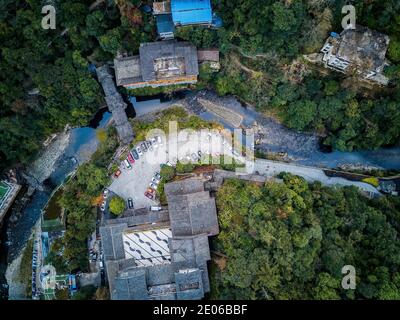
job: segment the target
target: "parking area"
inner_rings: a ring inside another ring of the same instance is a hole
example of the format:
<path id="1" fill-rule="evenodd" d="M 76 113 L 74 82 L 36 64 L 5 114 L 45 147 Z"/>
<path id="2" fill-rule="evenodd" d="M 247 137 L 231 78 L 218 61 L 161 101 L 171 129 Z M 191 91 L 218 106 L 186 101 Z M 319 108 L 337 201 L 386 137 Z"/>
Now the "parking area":
<path id="1" fill-rule="evenodd" d="M 183 163 L 196 162 L 202 157 L 208 155 L 219 156 L 224 155 L 243 161 L 243 157 L 237 152 L 232 149 L 231 142 L 227 140 L 220 134 L 216 132 L 211 133 L 203 132 L 202 133 L 196 132 L 189 134 L 183 132 L 176 136 L 168 137 L 162 136 L 162 143 L 153 144 L 148 151 L 143 153 L 135 163 L 131 165 L 131 169 L 126 168 L 122 163 L 120 167 L 121 173 L 118 178 L 113 177 L 113 181 L 109 188 L 111 195 L 115 193 L 127 201 L 129 197 L 133 199 L 134 209 L 144 208 L 148 208 L 157 204 L 157 202 L 146 197 L 145 193 L 155 174 L 161 170 L 161 164 L 167 163 L 173 166 L 178 160 Z"/>
<path id="2" fill-rule="evenodd" d="M 157 204 L 154 200 L 151 200 L 144 195 L 155 173 L 160 171 L 160 163 L 154 163 L 151 161 L 146 161 L 152 151 L 149 150 L 145 153 L 132 165 L 132 169 L 129 170 L 122 165 L 120 166 L 121 174 L 118 178 L 114 178 L 114 182 L 109 186 L 109 190 L 125 199 L 132 198 L 135 209 L 144 208 Z"/>

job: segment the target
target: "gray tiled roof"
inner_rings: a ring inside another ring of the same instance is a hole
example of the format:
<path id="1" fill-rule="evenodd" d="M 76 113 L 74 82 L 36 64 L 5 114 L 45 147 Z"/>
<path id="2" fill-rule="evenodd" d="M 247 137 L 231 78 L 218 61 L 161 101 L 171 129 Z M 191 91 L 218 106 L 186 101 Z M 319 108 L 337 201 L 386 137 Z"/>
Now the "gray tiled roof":
<path id="1" fill-rule="evenodd" d="M 113 297 L 116 300 L 148 300 L 146 277 L 146 269 L 142 268 L 135 268 L 123 273 L 119 274 L 115 281 L 115 293 Z"/>
<path id="2" fill-rule="evenodd" d="M 193 269 L 189 270 L 181 270 L 175 274 L 175 278 L 177 299 L 182 300 L 198 300 L 204 298 L 204 292 L 202 276 L 203 271 L 199 269 Z"/>
<path id="3" fill-rule="evenodd" d="M 144 232 L 142 242 L 136 237 L 128 247 L 133 247 L 133 242 L 139 241 L 145 251 L 145 244 L 150 245 L 157 240 L 164 241 L 161 237 L 157 238 L 148 233 L 170 226 L 167 222 L 167 211 L 159 212 L 151 212 L 135 216 L 114 219 L 104 223 L 100 228 L 107 275 L 112 299 L 159 300 L 182 299 L 200 299 L 204 297 L 204 292 L 209 292 L 210 288 L 208 275 L 207 262 L 211 259 L 208 238 L 208 234 L 219 231 L 216 219 L 215 201 L 204 189 L 204 182 L 192 179 L 183 181 L 166 184 L 166 190 L 168 197 L 171 229 L 174 222 L 176 234 L 168 234 L 168 245 L 165 250 L 170 257 L 170 261 L 160 264 L 146 265 L 138 263 L 141 258 L 132 254 L 133 258 L 127 259 L 124 250 L 124 236 Z M 161 243 L 154 243 L 154 247 L 161 248 Z M 186 236 L 182 236 L 183 233 L 190 233 Z"/>
<path id="4" fill-rule="evenodd" d="M 192 180 L 193 179 L 169 183 L 165 185 L 165 191 L 167 198 L 172 232 L 174 236 L 184 236 L 205 233 L 209 235 L 215 235 L 219 233 L 219 230 L 216 211 L 215 199 L 210 197 L 210 193 L 204 190 L 204 184 L 202 181 Z"/>
<path id="5" fill-rule="evenodd" d="M 117 260 L 125 258 L 124 249 L 122 239 L 122 233 L 128 226 L 124 223 L 118 224 L 110 226 L 104 227 L 100 227 L 100 232 L 102 241 L 102 245 L 105 259 L 108 260 Z"/>
<path id="6" fill-rule="evenodd" d="M 127 105 L 126 105 L 121 96 L 117 90 L 112 77 L 106 64 L 96 69 L 97 75 L 99 81 L 102 85 L 105 96 L 105 100 L 107 104 L 108 108 L 111 112 L 114 120 L 118 135 L 122 143 L 125 144 L 129 143 L 134 137 L 133 131 L 126 114 L 125 111 Z"/>
<path id="7" fill-rule="evenodd" d="M 140 62 L 143 81 L 149 81 L 156 80 L 156 74 L 154 64 L 155 59 L 167 58 L 184 58 L 185 76 L 197 76 L 199 72 L 198 69 L 197 50 L 193 45 L 187 42 L 179 42 L 173 40 L 169 41 L 165 41 L 146 43 L 141 44 L 139 51 L 140 51 Z"/>
<path id="8" fill-rule="evenodd" d="M 126 85 L 132 83 L 140 82 L 143 81 L 141 73 L 140 60 L 139 55 L 114 59 L 114 66 L 115 72 L 116 82 L 118 86 L 122 85 Z"/>
<path id="9" fill-rule="evenodd" d="M 159 211 L 149 211 L 143 214 L 136 214 L 125 217 L 121 217 L 117 219 L 109 219 L 105 221 L 104 220 L 104 225 L 110 225 L 115 224 L 126 223 L 128 227 L 129 226 L 141 225 L 146 224 L 154 223 L 167 222 L 169 221 L 169 215 L 167 210 L 163 210 Z M 135 212 L 138 211 L 137 209 Z"/>

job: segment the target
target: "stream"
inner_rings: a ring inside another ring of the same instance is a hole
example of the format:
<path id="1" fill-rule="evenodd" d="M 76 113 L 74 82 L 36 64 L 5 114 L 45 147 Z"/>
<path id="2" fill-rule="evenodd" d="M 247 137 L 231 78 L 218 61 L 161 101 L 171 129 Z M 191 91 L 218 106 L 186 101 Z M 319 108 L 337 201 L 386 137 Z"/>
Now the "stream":
<path id="1" fill-rule="evenodd" d="M 262 147 L 267 151 L 286 152 L 293 162 L 306 165 L 319 166 L 334 168 L 342 164 L 364 165 L 387 169 L 400 169 L 400 147 L 370 151 L 348 152 L 338 152 L 324 153 L 319 150 L 318 140 L 315 136 L 294 132 L 284 127 L 272 119 L 263 116 L 250 108 L 245 108 L 235 97 L 218 97 L 212 92 L 204 92 L 195 93 L 187 91 L 168 98 L 164 96 L 150 97 L 128 97 L 130 105 L 127 109 L 127 117 L 141 116 L 151 112 L 158 111 L 178 102 L 188 105 L 188 100 L 193 100 L 198 96 L 205 97 L 220 102 L 234 111 L 243 116 L 243 125 L 248 126 L 252 125 L 255 121 L 262 126 L 265 136 L 262 142 Z M 7 265 L 20 254 L 21 250 L 30 236 L 32 228 L 40 217 L 42 208 L 46 205 L 54 189 L 64 182 L 66 177 L 74 171 L 78 165 L 88 160 L 98 147 L 99 142 L 96 136 L 96 129 L 105 128 L 111 119 L 111 114 L 105 107 L 97 113 L 87 127 L 71 129 L 71 135 L 69 143 L 62 156 L 58 159 L 53 172 L 43 185 L 43 190 L 36 190 L 28 204 L 23 210 L 18 220 L 12 224 L 9 216 L 5 219 L 1 233 L 0 256 L 0 299 L 7 299 L 7 286 L 4 274 Z M 219 122 L 229 129 L 234 129 L 221 118 L 208 111 L 200 110 L 197 114 L 205 120 L 213 120 Z"/>

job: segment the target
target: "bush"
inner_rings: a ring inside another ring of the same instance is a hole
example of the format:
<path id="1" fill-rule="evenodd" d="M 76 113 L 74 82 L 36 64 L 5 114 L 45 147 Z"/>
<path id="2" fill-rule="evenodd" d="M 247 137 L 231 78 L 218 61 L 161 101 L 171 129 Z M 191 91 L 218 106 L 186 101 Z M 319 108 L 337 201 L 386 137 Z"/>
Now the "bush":
<path id="1" fill-rule="evenodd" d="M 374 177 L 367 177 L 369 178 L 364 178 L 362 181 L 366 183 L 370 184 L 375 187 L 378 187 L 379 186 L 379 182 L 378 178 Z"/>
<path id="2" fill-rule="evenodd" d="M 115 215 L 121 215 L 125 208 L 125 200 L 118 196 L 114 196 L 111 200 L 109 206 L 111 214 L 112 213 Z"/>

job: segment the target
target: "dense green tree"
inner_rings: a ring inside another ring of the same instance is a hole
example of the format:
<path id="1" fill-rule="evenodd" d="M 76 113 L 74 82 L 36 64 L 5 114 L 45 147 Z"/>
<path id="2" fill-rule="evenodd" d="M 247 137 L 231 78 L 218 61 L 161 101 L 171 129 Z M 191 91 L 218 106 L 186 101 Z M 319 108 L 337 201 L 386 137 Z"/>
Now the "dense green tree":
<path id="1" fill-rule="evenodd" d="M 400 293 L 398 268 L 399 264 L 400 246 L 396 240 L 400 230 L 397 218 L 400 213 L 397 199 L 384 197 L 374 200 L 365 199 L 355 187 L 335 188 L 323 187 L 320 183 L 308 184 L 304 179 L 285 173 L 281 173 L 282 182 L 267 181 L 264 187 L 234 179 L 227 180 L 217 193 L 217 204 L 220 233 L 213 241 L 214 250 L 226 257 L 224 267 L 212 266 L 211 281 L 213 285 L 211 296 L 215 299 L 397 299 Z M 343 265 L 355 265 L 357 274 L 356 289 L 349 292 L 341 287 Z"/>
<path id="2" fill-rule="evenodd" d="M 125 211 L 126 204 L 124 199 L 118 196 L 114 196 L 111 200 L 109 204 L 109 206 L 110 212 L 117 216 L 123 213 L 124 209 Z"/>

